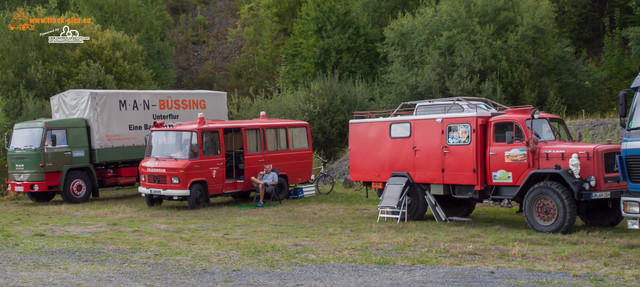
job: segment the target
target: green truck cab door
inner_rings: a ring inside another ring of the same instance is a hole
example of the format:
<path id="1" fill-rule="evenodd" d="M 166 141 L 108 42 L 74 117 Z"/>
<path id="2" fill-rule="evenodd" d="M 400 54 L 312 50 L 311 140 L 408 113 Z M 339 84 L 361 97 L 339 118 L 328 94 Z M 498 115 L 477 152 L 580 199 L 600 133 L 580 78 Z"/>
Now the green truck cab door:
<path id="1" fill-rule="evenodd" d="M 60 171 L 63 166 L 73 164 L 73 158 L 72 151 L 67 142 L 67 129 L 46 129 L 44 148 L 45 148 L 45 172 L 51 172 Z"/>

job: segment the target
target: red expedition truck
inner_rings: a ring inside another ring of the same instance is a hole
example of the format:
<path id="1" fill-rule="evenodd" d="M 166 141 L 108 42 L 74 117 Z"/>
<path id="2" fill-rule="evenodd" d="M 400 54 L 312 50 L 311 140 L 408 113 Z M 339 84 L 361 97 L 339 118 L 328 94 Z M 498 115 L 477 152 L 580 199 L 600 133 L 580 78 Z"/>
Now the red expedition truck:
<path id="1" fill-rule="evenodd" d="M 251 120 L 205 120 L 201 113 L 196 122 L 190 122 L 167 125 L 162 122 L 153 123 L 156 127 L 151 130 L 145 157 L 140 164 L 140 186 L 138 190 L 145 197 L 148 206 L 156 206 L 162 204 L 163 200 L 187 200 L 190 209 L 198 209 L 213 196 L 231 196 L 235 198 L 248 197 L 254 188 L 250 178 L 263 170 L 265 163 L 272 164 L 274 169 L 278 171 L 278 190 L 281 199 L 286 197 L 289 184 L 296 184 L 309 181 L 312 173 L 312 148 L 309 124 L 301 121 L 267 118 L 262 113 L 260 118 Z"/>
<path id="2" fill-rule="evenodd" d="M 579 143 L 574 140 L 562 118 L 545 112 L 540 112 L 531 106 L 507 107 L 484 98 L 448 98 L 403 103 L 395 110 L 372 112 L 356 112 L 349 125 L 349 155 L 351 180 L 362 181 L 376 189 L 380 196 L 388 180 L 394 177 L 406 177 L 408 202 L 407 217 L 413 220 L 422 219 L 427 209 L 427 193 L 432 194 L 446 216 L 470 216 L 477 202 L 488 200 L 510 204 L 513 200 L 521 205 L 527 224 L 537 232 L 567 233 L 574 224 L 577 215 L 589 226 L 615 226 L 621 221 L 620 198 L 623 191 L 627 190 L 626 182 L 620 180 L 616 158 L 620 151 L 620 145 Z"/>

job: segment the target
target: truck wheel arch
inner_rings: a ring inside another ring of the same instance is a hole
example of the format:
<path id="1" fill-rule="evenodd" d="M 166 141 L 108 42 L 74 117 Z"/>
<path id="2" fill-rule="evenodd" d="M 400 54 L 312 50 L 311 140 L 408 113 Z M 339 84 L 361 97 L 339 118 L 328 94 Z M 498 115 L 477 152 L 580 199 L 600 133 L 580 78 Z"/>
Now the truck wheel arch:
<path id="1" fill-rule="evenodd" d="M 567 171 L 567 169 L 539 169 L 531 172 L 523 182 L 520 186 L 514 198 L 518 202 L 522 202 L 525 196 L 529 189 L 537 183 L 544 181 L 552 181 L 557 182 L 565 186 L 568 190 L 572 192 L 574 199 L 577 199 L 580 187 L 579 184 L 573 184 L 574 179 L 572 177 Z"/>
<path id="2" fill-rule="evenodd" d="M 87 174 L 90 179 L 92 183 L 92 197 L 99 198 L 99 191 L 97 179 L 93 166 L 89 165 L 79 165 L 75 166 L 64 166 L 61 171 L 60 186 L 60 190 L 64 189 L 64 184 L 67 176 L 70 172 L 75 171 L 81 171 Z"/>

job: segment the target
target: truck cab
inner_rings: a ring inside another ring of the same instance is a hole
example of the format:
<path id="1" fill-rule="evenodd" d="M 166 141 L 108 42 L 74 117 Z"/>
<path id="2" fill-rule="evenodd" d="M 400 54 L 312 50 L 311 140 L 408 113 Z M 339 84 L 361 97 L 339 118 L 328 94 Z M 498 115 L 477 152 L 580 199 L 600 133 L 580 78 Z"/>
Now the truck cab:
<path id="1" fill-rule="evenodd" d="M 309 124 L 305 122 L 262 117 L 251 120 L 205 120 L 204 115 L 200 115 L 197 121 L 166 125 L 162 122 L 157 122 L 151 132 L 148 142 L 145 159 L 140 163 L 140 183 L 139 192 L 144 195 L 149 207 L 161 205 L 164 200 L 187 201 L 189 209 L 198 209 L 212 197 L 218 196 L 247 197 L 255 188 L 250 178 L 263 170 L 265 164 L 271 164 L 277 170 L 279 198 L 287 197 L 289 184 L 296 184 L 309 181 L 312 170 L 312 148 Z"/>
<path id="2" fill-rule="evenodd" d="M 629 192 L 624 194 L 621 199 L 621 208 L 622 214 L 627 220 L 627 227 L 630 229 L 640 230 L 640 73 L 628 89 L 621 91 L 618 96 L 620 119 L 620 125 L 624 130 L 622 142 L 622 150 L 621 155 L 617 157 L 621 179 L 628 182 Z M 634 95 L 627 115 L 627 93 Z"/>
<path id="3" fill-rule="evenodd" d="M 87 135 L 87 127 L 83 118 L 54 120 L 50 119 L 41 119 L 15 124 L 8 147 L 8 167 L 9 177 L 7 183 L 7 191 L 25 192 L 28 197 L 34 201 L 39 202 L 49 201 L 62 190 L 66 182 L 69 188 L 62 196 L 70 201 L 90 196 L 92 188 L 96 183 L 84 177 L 80 180 L 70 181 L 71 177 L 65 178 L 69 170 L 86 167 L 89 163 L 89 145 Z"/>
<path id="4" fill-rule="evenodd" d="M 433 194 L 447 216 L 468 216 L 473 212 L 476 203 L 489 200 L 510 205 L 511 201 L 518 202 L 523 209 L 527 223 L 535 231 L 566 233 L 573 225 L 577 215 L 589 226 L 616 226 L 622 219 L 619 208 L 620 197 L 627 187 L 618 177 L 615 158 L 620 152 L 620 146 L 609 144 L 588 144 L 575 142 L 562 118 L 538 110 L 531 106 L 507 107 L 491 101 L 474 98 L 448 98 L 409 103 L 415 107 L 413 112 L 399 108 L 391 112 L 358 112 L 350 122 L 349 135 L 349 154 L 351 179 L 365 182 L 383 193 L 385 182 L 395 175 L 403 174 L 411 180 L 408 217 L 420 220 L 426 211 L 425 193 Z M 436 111 L 426 113 L 431 106 Z"/>

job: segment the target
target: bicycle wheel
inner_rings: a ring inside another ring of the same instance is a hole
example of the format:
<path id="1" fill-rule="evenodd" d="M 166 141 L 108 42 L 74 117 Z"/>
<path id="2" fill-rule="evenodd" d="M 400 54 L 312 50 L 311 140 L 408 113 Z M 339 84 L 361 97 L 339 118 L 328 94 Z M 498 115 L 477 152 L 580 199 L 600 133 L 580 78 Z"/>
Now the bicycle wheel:
<path id="1" fill-rule="evenodd" d="M 332 176 L 326 173 L 322 173 L 324 174 L 319 175 L 315 182 L 316 191 L 320 194 L 328 194 L 333 190 L 334 184 L 334 180 Z"/>

